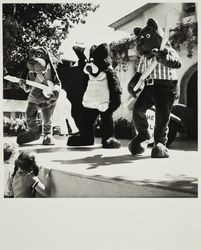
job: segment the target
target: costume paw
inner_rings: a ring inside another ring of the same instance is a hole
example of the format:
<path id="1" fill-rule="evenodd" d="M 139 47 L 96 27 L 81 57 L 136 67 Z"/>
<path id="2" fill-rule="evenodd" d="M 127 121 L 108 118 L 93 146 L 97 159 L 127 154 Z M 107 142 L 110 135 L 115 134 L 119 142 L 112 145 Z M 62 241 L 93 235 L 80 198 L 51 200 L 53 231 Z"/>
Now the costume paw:
<path id="1" fill-rule="evenodd" d="M 161 50 L 156 49 L 158 48 L 154 48 L 153 50 L 152 48 L 152 53 L 158 58 L 165 57 L 168 53 L 167 49 Z"/>
<path id="2" fill-rule="evenodd" d="M 57 99 L 58 99 L 59 95 L 59 92 L 57 90 L 53 90 L 53 94 L 52 92 L 54 98 Z"/>
<path id="3" fill-rule="evenodd" d="M 150 137 L 150 136 L 148 133 L 143 135 L 142 134 L 138 134 L 129 144 L 128 146 L 129 150 L 130 151 L 132 155 L 143 154 L 146 149 L 148 145 Z"/>
<path id="4" fill-rule="evenodd" d="M 168 150 L 165 145 L 161 144 L 163 143 L 158 143 L 152 148 L 151 157 L 154 158 L 167 158 L 169 157 Z"/>
<path id="5" fill-rule="evenodd" d="M 41 133 L 37 132 L 28 131 L 24 133 L 20 133 L 17 137 L 17 142 L 20 146 L 21 145 L 25 143 L 27 143 L 38 140 L 40 138 L 40 134 Z"/>
<path id="6" fill-rule="evenodd" d="M 67 146 L 89 146 L 94 144 L 94 139 L 84 139 L 83 137 L 79 136 L 73 136 L 69 137 L 69 138 L 67 142 Z"/>
<path id="7" fill-rule="evenodd" d="M 26 84 L 26 80 L 24 79 L 20 79 L 19 86 L 20 84 L 20 86 L 26 93 L 30 91 L 31 87 L 30 86 Z"/>
<path id="8" fill-rule="evenodd" d="M 55 144 L 55 140 L 54 137 L 50 134 L 44 136 L 42 144 L 45 145 L 54 145 Z"/>
<path id="9" fill-rule="evenodd" d="M 137 142 L 134 138 L 128 145 L 129 151 L 130 151 L 132 155 L 136 155 L 144 153 L 147 147 L 148 143 L 146 143 L 146 141 L 141 143 Z"/>
<path id="10" fill-rule="evenodd" d="M 61 86 L 57 85 L 55 85 L 52 93 L 55 99 L 58 99 L 61 89 Z"/>
<path id="11" fill-rule="evenodd" d="M 116 138 L 112 137 L 111 137 L 107 140 L 102 142 L 103 149 L 104 148 L 120 148 L 121 146 L 121 144 Z"/>

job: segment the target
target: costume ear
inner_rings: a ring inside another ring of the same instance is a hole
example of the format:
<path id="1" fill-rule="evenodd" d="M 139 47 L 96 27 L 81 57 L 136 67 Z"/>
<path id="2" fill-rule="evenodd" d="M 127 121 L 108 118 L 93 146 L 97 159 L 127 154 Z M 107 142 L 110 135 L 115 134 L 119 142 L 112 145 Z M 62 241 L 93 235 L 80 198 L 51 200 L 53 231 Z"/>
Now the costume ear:
<path id="1" fill-rule="evenodd" d="M 147 26 L 153 27 L 156 31 L 158 29 L 158 25 L 157 21 L 153 18 L 149 18 L 147 22 Z"/>
<path id="2" fill-rule="evenodd" d="M 104 44 L 101 44 L 96 48 L 94 52 L 96 55 L 97 56 L 101 57 L 102 58 L 107 58 L 108 56 L 108 45 L 106 43 L 102 43 Z"/>
<path id="3" fill-rule="evenodd" d="M 140 27 L 136 27 L 136 29 L 135 27 L 133 31 L 136 36 L 138 36 L 140 34 L 141 30 L 141 28 Z"/>
<path id="4" fill-rule="evenodd" d="M 85 48 L 77 46 L 73 46 L 73 49 L 79 59 L 82 58 L 83 58 L 84 54 L 84 52 Z"/>
<path id="5" fill-rule="evenodd" d="M 53 79 L 55 83 L 59 83 L 60 85 L 60 80 L 57 73 L 55 66 L 61 61 L 58 59 L 47 50 L 48 61 L 49 61 L 51 69 L 51 73 L 52 81 Z"/>
<path id="6" fill-rule="evenodd" d="M 90 49 L 90 57 L 92 57 L 94 52 L 97 48 L 99 46 L 95 45 L 92 45 Z"/>
<path id="7" fill-rule="evenodd" d="M 44 54 L 45 58 L 44 58 L 46 62 L 50 62 L 50 53 L 46 47 L 40 47 L 40 50 L 41 48 L 44 52 Z"/>
<path id="8" fill-rule="evenodd" d="M 50 52 L 47 50 L 47 54 L 48 62 L 53 66 L 57 66 L 58 63 L 61 63 L 61 60 L 55 56 Z"/>

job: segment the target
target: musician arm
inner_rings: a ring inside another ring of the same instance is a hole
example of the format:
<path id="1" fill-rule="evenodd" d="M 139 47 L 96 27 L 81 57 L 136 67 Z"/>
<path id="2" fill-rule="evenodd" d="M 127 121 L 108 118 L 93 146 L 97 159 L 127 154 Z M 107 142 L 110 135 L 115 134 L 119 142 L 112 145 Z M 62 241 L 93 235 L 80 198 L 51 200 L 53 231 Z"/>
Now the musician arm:
<path id="1" fill-rule="evenodd" d="M 57 99 L 61 90 L 61 85 L 55 84 L 53 88 L 53 94 Z"/>
<path id="2" fill-rule="evenodd" d="M 166 48 L 164 48 L 164 50 L 153 49 L 152 52 L 156 57 L 157 61 L 165 66 L 170 68 L 174 68 L 177 69 L 181 67 L 181 61 L 179 56 L 175 50 L 171 47 L 170 46 L 166 46 Z"/>
<path id="3" fill-rule="evenodd" d="M 142 74 L 143 73 L 137 72 L 136 72 L 134 76 L 132 78 L 128 84 L 128 88 L 127 86 L 128 91 L 132 96 L 136 97 L 138 92 L 140 91 L 136 90 L 138 91 L 134 91 L 134 88 L 135 86 L 138 82 Z"/>
<path id="4" fill-rule="evenodd" d="M 30 86 L 26 84 L 26 80 L 24 79 L 20 79 L 19 84 L 22 89 L 27 93 L 30 92 L 31 86 Z"/>

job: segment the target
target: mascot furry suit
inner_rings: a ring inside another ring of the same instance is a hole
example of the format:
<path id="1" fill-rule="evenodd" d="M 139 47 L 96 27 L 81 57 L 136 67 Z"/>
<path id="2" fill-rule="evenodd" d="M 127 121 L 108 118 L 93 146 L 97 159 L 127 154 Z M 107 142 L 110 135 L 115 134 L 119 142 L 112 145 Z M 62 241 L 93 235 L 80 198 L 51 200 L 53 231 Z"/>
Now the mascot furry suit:
<path id="1" fill-rule="evenodd" d="M 20 145 L 37 140 L 40 138 L 39 128 L 37 124 L 37 117 L 39 109 L 41 110 L 43 123 L 43 136 L 44 134 L 43 143 L 45 145 L 54 144 L 54 139 L 52 135 L 52 117 L 61 88 L 61 83 L 59 79 L 55 69 L 52 63 L 51 57 L 48 52 L 45 48 L 38 46 L 30 47 L 27 65 L 27 70 L 23 73 L 22 78 L 20 82 L 20 86 L 26 91 L 24 92 L 29 92 L 27 109 L 26 110 L 26 121 L 28 126 L 28 130 L 24 133 L 19 134 L 17 138 L 17 143 Z M 22 79 L 26 79 L 37 83 L 42 85 L 49 86 L 50 91 L 46 93 L 40 89 L 36 87 L 30 86 L 26 84 L 26 80 Z"/>
<path id="2" fill-rule="evenodd" d="M 141 56 L 137 71 L 131 80 L 128 85 L 128 90 L 130 94 L 137 98 L 133 108 L 133 120 L 134 126 L 137 131 L 137 134 L 129 144 L 129 150 L 134 155 L 140 154 L 144 152 L 146 148 L 146 143 L 150 138 L 148 131 L 148 124 L 145 113 L 149 109 L 154 105 L 155 107 L 155 116 L 154 139 L 154 145 L 152 149 L 151 156 L 153 158 L 166 158 L 170 156 L 166 147 L 168 129 L 168 125 L 172 106 L 177 95 L 177 83 L 178 83 L 175 69 L 181 67 L 180 59 L 178 55 L 168 42 L 165 44 L 164 49 L 161 49 L 161 44 L 164 33 L 160 28 L 156 20 L 149 18 L 145 27 L 143 28 L 138 27 L 134 28 L 134 33 L 137 37 L 137 50 Z M 155 58 L 157 62 L 156 66 L 145 80 L 143 90 L 139 94 L 139 89 L 135 91 L 135 87 L 143 73 L 152 63 Z"/>
<path id="3" fill-rule="evenodd" d="M 110 65 L 110 59 L 108 55 L 108 51 L 107 44 L 102 44 L 98 46 L 92 46 L 87 56 L 85 49 L 77 46 L 72 47 L 79 59 L 78 64 L 81 71 L 85 73 L 85 79 L 84 77 L 82 85 L 86 85 L 86 88 L 83 94 L 82 101 L 82 110 L 80 115 L 82 118 L 81 125 L 79 128 L 80 132 L 80 136 L 74 136 L 70 137 L 67 143 L 68 146 L 86 146 L 94 144 L 94 125 L 98 115 L 100 115 L 102 124 L 101 126 L 102 132 L 102 146 L 105 148 L 120 148 L 120 143 L 114 136 L 114 129 L 113 120 L 112 116 L 114 111 L 120 106 L 121 102 L 121 89 L 119 81 L 115 72 Z"/>

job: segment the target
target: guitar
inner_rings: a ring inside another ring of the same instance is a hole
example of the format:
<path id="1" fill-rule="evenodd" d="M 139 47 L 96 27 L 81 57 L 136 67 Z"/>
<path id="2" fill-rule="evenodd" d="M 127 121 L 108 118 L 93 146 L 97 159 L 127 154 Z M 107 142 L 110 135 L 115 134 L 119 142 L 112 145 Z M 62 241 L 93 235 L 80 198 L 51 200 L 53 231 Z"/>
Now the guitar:
<path id="1" fill-rule="evenodd" d="M 49 85 L 44 85 L 40 83 L 29 80 L 24 80 L 27 85 L 43 90 L 43 95 L 47 98 L 51 98 L 49 97 L 53 94 L 54 84 L 49 80 L 47 80 L 47 84 Z M 21 79 L 22 81 L 23 79 L 8 75 L 7 75 L 3 77 L 5 78 L 4 79 L 14 83 L 20 83 Z"/>

